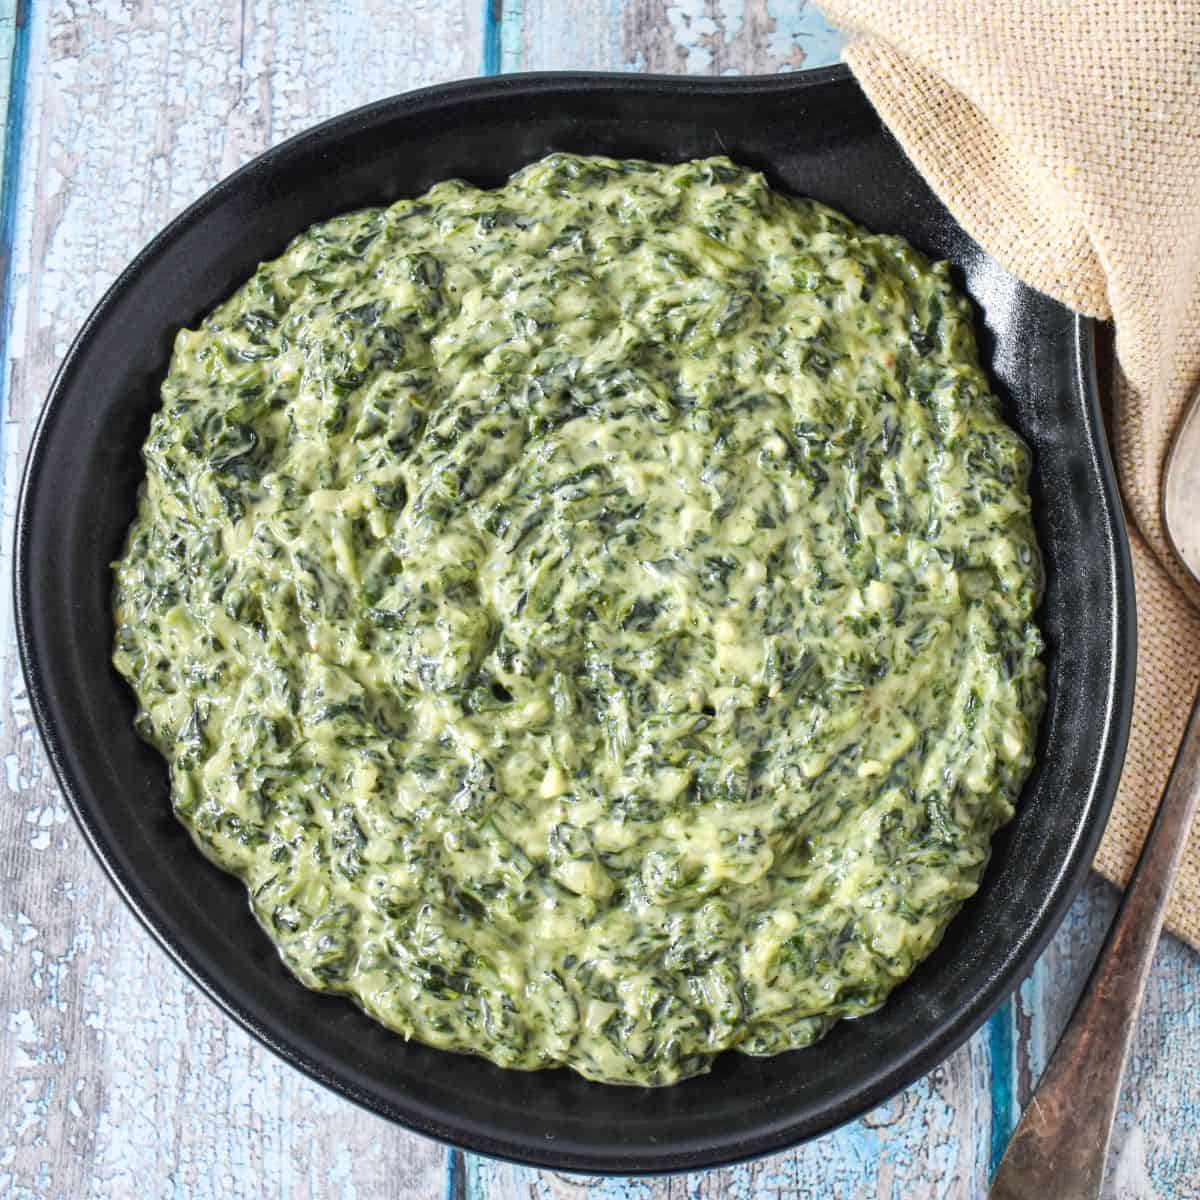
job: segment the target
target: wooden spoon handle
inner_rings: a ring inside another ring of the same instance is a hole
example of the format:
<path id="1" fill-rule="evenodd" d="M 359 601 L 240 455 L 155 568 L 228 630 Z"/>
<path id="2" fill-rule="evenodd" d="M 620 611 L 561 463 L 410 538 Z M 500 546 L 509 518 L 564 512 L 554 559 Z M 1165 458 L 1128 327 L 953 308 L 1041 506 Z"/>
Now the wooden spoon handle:
<path id="1" fill-rule="evenodd" d="M 1123 900 L 1081 998 L 997 1169 L 988 1200 L 1096 1200 L 1099 1196 L 1123 1076 L 1172 883 L 1183 854 L 1200 795 L 1200 699 L 1198 695 L 1165 792 Z"/>

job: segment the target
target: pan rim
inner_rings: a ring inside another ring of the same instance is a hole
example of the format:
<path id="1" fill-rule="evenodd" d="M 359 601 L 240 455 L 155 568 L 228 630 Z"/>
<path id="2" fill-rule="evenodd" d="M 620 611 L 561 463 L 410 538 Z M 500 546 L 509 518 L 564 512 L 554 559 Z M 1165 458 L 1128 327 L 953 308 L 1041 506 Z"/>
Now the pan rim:
<path id="1" fill-rule="evenodd" d="M 326 121 L 266 151 L 218 184 L 176 217 L 135 256 L 92 310 L 58 369 L 34 428 L 19 490 L 13 552 L 17 646 L 32 710 L 56 778 L 83 836 L 128 907 L 172 960 L 224 1012 L 281 1058 L 327 1088 L 413 1131 L 493 1157 L 562 1170 L 628 1175 L 658 1174 L 741 1162 L 779 1151 L 833 1129 L 879 1103 L 927 1073 L 967 1040 L 1009 995 L 1053 935 L 1090 868 L 1112 804 L 1129 735 L 1136 650 L 1132 565 L 1112 464 L 1104 437 L 1094 356 L 1095 324 L 1079 315 L 1072 317 L 1073 378 L 1089 443 L 1086 453 L 1098 472 L 1111 551 L 1107 554 L 1114 604 L 1104 721 L 1105 744 L 1097 750 L 1090 792 L 1096 800 L 1064 858 L 1058 886 L 1050 893 L 1028 940 L 966 1008 L 955 1013 L 921 1044 L 910 1046 L 866 1086 L 845 1087 L 825 1105 L 819 1121 L 783 1116 L 725 1136 L 632 1151 L 615 1144 L 605 1153 L 560 1137 L 549 1143 L 536 1129 L 520 1137 L 497 1133 L 411 1094 L 401 1106 L 359 1085 L 279 1024 L 274 1028 L 248 1006 L 240 988 L 215 973 L 164 927 L 146 882 L 128 876 L 84 796 L 76 770 L 47 696 L 42 662 L 33 644 L 31 499 L 46 461 L 46 448 L 84 350 L 102 330 L 109 313 L 151 261 L 250 176 L 270 169 L 282 159 L 376 120 L 500 94 L 566 94 L 658 90 L 736 94 L 788 92 L 830 84 L 854 85 L 848 69 L 840 65 L 791 75 L 710 79 L 632 74 L 553 72 L 457 81 L 381 100 Z"/>

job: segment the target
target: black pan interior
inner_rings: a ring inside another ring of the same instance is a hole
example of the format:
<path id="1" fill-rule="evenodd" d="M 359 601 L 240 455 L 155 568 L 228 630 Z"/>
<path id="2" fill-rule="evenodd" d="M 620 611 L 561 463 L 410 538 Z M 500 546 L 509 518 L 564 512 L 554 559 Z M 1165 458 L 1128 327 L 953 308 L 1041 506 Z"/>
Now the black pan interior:
<path id="1" fill-rule="evenodd" d="M 156 239 L 120 278 L 85 326 L 52 389 L 28 464 L 20 505 L 16 562 L 18 634 L 34 708 L 60 781 L 87 837 L 127 900 L 169 953 L 234 1017 L 288 1060 L 359 1103 L 422 1132 L 483 1152 L 566 1169 L 621 1173 L 693 1169 L 778 1150 L 854 1117 L 930 1069 L 961 1043 L 1012 990 L 1060 919 L 1090 863 L 1115 791 L 1128 729 L 1134 658 L 1131 570 L 1112 475 L 1099 429 L 1090 325 L 1028 289 L 980 252 L 911 168 L 843 68 L 773 79 L 708 81 L 631 76 L 530 76 L 478 81 L 399 97 L 337 119 L 268 153 L 211 192 Z M 824 200 L 878 231 L 899 232 L 931 255 L 949 259 L 980 309 L 982 350 L 1011 419 L 1033 447 L 1037 522 L 1049 576 L 1042 621 L 1049 648 L 1050 697 L 1036 770 L 1013 824 L 999 836 L 985 881 L 936 952 L 877 1015 L 841 1025 L 815 1048 L 766 1060 L 725 1054 L 711 1075 L 660 1091 L 594 1086 L 567 1072 L 523 1074 L 401 1041 L 342 1000 L 309 994 L 284 969 L 248 912 L 243 887 L 204 861 L 170 813 L 164 765 L 132 733 L 132 698 L 110 667 L 109 569 L 133 511 L 143 441 L 176 328 L 196 320 L 310 223 L 341 211 L 412 195 L 451 175 L 489 186 L 551 149 L 672 160 L 723 153 L 766 171 L 775 186 Z"/>

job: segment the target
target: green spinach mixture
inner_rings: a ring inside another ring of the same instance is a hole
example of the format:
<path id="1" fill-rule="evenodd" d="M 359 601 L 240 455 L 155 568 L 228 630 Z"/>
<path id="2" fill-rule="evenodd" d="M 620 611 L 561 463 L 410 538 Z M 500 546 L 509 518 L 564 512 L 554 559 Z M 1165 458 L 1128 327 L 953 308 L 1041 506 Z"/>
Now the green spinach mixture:
<path id="1" fill-rule="evenodd" d="M 139 730 L 169 761 L 175 811 L 206 855 L 245 881 L 256 917 L 306 986 L 345 993 L 404 1036 L 522 1069 L 566 1064 L 593 1080 L 661 1086 L 705 1070 L 724 1048 L 763 1056 L 813 1043 L 840 1018 L 871 1013 L 930 951 L 985 869 L 991 834 L 1008 819 L 1030 765 L 1044 691 L 1035 616 L 1042 580 L 1027 491 L 1028 449 L 1002 419 L 978 362 L 969 307 L 947 273 L 895 237 L 872 235 L 821 204 L 774 194 L 760 176 L 721 158 L 670 166 L 554 154 L 490 192 L 454 180 L 385 209 L 356 212 L 310 228 L 192 331 L 181 331 L 145 448 L 146 482 L 115 580 L 116 664 L 140 700 Z"/>

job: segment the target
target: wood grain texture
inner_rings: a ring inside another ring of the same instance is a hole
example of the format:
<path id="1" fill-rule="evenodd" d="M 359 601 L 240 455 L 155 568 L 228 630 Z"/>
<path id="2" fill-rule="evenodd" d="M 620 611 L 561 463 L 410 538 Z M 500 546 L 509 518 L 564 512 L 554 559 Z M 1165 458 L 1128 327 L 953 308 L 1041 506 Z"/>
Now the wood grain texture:
<path id="1" fill-rule="evenodd" d="M 176 1196 L 189 1198 L 437 1196 L 445 1189 L 445 1151 L 364 1114 L 284 1066 L 219 1013 L 154 946 L 101 875 L 56 793 L 31 721 L 16 660 L 7 585 L 1 591 L 5 704 L 2 720 L 5 800 L 0 813 L 0 986 L 4 1010 L 0 1044 L 0 1194 L 6 1198 Z M 400 22 L 391 3 L 156 5 L 113 3 L 33 4 L 27 37 L 29 57 L 4 382 L 4 579 L 9 578 L 13 500 L 31 427 L 57 362 L 90 308 L 134 252 L 175 213 L 236 166 L 269 145 L 327 116 L 395 91 L 478 71 L 482 15 L 476 0 L 408 2 Z"/>
<path id="2" fill-rule="evenodd" d="M 19 97 L 19 177 L 4 190 L 15 216 L 0 388 L 3 521 L 0 571 L 10 572 L 14 499 L 33 421 L 58 360 L 94 301 L 140 245 L 172 215 L 249 156 L 318 120 L 379 96 L 480 70 L 487 56 L 500 69 L 590 68 L 720 73 L 782 70 L 834 61 L 838 40 L 813 6 L 800 0 L 366 0 L 150 4 L 148 0 L 34 0 L 23 42 L 29 69 Z M 5 795 L 0 828 L 0 1197 L 39 1200 L 134 1196 L 435 1198 L 447 1194 L 446 1151 L 354 1109 L 274 1060 L 197 993 L 135 923 L 90 857 L 55 790 L 32 724 L 15 656 L 9 590 L 0 588 L 0 661 L 6 697 L 0 716 Z M 590 1181 L 454 1155 L 453 1196 L 475 1200 L 712 1198 L 976 1200 L 1073 1002 L 1114 905 L 1112 889 L 1093 879 L 1018 997 L 945 1066 L 869 1116 L 808 1147 L 737 1169 L 658 1180 Z M 1159 952 L 1118 1123 L 1106 1200 L 1200 1200 L 1200 959 L 1170 939 Z"/>
<path id="3" fill-rule="evenodd" d="M 973 1199 L 985 1195 L 987 1180 L 1069 1014 L 1113 910 L 1110 888 L 1096 879 L 1089 886 L 1015 1001 L 1007 1003 L 985 1028 L 940 1070 L 866 1118 L 813 1145 L 745 1167 L 654 1182 L 591 1182 L 595 1195 L 652 1199 L 682 1196 L 872 1197 Z M 503 68 L 535 70 L 562 66 L 714 74 L 771 72 L 836 62 L 840 39 L 811 4 L 762 0 L 524 0 L 517 6 L 506 0 L 501 35 Z M 1105 1200 L 1200 1196 L 1200 1136 L 1170 1137 L 1170 1129 L 1195 1129 L 1199 1104 L 1182 1083 L 1200 1064 L 1200 1039 L 1195 1037 L 1200 964 L 1191 949 L 1169 938 L 1160 950 L 1149 998 L 1123 1099 Z M 477 1200 L 581 1196 L 589 1189 L 577 1179 L 467 1158 L 466 1193 Z"/>
<path id="4" fill-rule="evenodd" d="M 640 1200 L 734 1200 L 803 1200 L 831 1197 L 848 1200 L 924 1197 L 976 1197 L 983 1194 L 987 1165 L 969 1152 L 990 1119 L 988 1079 L 990 1068 L 986 1041 L 976 1040 L 929 1076 L 866 1117 L 812 1144 L 747 1165 L 656 1180 L 590 1180 L 489 1162 L 470 1155 L 467 1167 L 468 1197 L 510 1200 L 525 1196 L 539 1200 L 576 1200 L 585 1195 Z"/>
<path id="5" fill-rule="evenodd" d="M 1158 948 L 1122 1093 L 1103 1194 L 1104 1200 L 1200 1200 L 1200 1002 L 1200 955 L 1178 939 L 1167 935 Z M 1030 979 L 1023 984 L 1017 999 L 1014 1077 L 1017 1112 L 1027 1103 L 1077 999 L 1117 906 L 1117 890 L 1097 876 L 1092 877 Z"/>
<path id="6" fill-rule="evenodd" d="M 1200 801 L 1200 702 L 1192 709 L 1169 781 L 1120 906 L 1081 997 L 995 1173 L 991 1187 L 995 1200 L 1022 1200 L 1032 1192 L 1064 1195 L 1064 1200 L 1093 1200 L 1104 1179 L 1121 1090 L 1138 1028 L 1138 1018 L 1158 949 L 1170 894 Z"/>
<path id="7" fill-rule="evenodd" d="M 630 70 L 667 73 L 724 74 L 764 73 L 826 65 L 837 60 L 842 39 L 808 0 L 505 0 L 501 8 L 501 67 L 504 71 L 557 69 Z"/>

